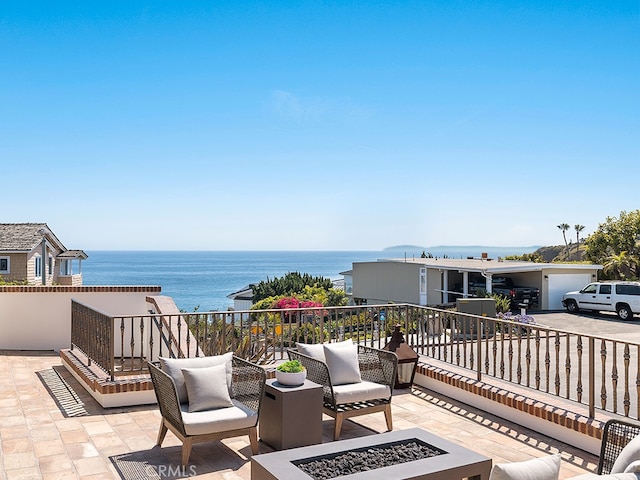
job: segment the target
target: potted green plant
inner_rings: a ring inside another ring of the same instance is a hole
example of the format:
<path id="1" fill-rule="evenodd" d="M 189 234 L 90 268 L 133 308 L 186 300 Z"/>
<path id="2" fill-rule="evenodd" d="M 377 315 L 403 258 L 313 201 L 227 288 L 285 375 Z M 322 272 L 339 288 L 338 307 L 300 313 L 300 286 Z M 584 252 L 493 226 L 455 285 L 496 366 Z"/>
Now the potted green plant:
<path id="1" fill-rule="evenodd" d="M 281 384 L 289 386 L 295 386 L 303 384 L 306 378 L 306 370 L 299 360 L 289 360 L 276 367 L 276 380 Z"/>

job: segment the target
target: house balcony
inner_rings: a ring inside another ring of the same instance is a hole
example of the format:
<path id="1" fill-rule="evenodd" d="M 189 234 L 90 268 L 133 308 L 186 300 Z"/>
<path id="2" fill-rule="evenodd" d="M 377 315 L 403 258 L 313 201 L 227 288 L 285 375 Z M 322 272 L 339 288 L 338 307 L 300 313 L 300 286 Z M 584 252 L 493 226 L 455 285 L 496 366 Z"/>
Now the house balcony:
<path id="1" fill-rule="evenodd" d="M 269 373 L 286 357 L 286 350 L 295 340 L 312 343 L 348 338 L 375 347 L 384 347 L 392 326 L 400 323 L 408 344 L 421 356 L 413 389 L 395 390 L 392 405 L 395 430 L 419 426 L 435 434 L 492 458 L 495 463 L 522 460 L 554 453 L 562 454 L 561 479 L 595 470 L 602 425 L 610 417 L 638 418 L 638 344 L 411 305 L 389 305 L 289 311 L 253 311 L 180 313 L 166 296 L 148 295 L 143 315 L 113 315 L 92 306 L 92 302 L 70 301 L 69 328 L 72 346 L 57 353 L 0 351 L 0 437 L 4 457 L 2 469 L 7 478 L 83 477 L 134 478 L 150 472 L 161 478 L 180 465 L 180 442 L 169 434 L 162 448 L 154 447 L 160 418 L 153 396 L 143 364 L 163 356 L 186 357 L 216 354 L 229 351 L 263 365 Z M 188 474 L 204 478 L 250 479 L 249 446 L 245 437 L 195 445 Z M 370 435 L 386 430 L 383 417 L 374 413 L 345 423 L 342 438 Z M 326 416 L 323 422 L 324 442 L 332 441 L 332 421 Z M 272 450 L 261 442 L 260 453 Z"/>

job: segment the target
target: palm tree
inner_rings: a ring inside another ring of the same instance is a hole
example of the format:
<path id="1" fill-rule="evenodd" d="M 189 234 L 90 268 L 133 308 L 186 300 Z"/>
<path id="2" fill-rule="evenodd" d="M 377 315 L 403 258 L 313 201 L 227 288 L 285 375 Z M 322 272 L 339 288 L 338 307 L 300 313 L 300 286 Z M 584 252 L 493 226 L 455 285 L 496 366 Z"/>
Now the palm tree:
<path id="1" fill-rule="evenodd" d="M 566 230 L 567 232 L 570 228 L 570 225 L 566 223 L 562 223 L 556 227 L 562 230 L 563 237 L 564 239 L 565 247 L 567 247 Z"/>
<path id="2" fill-rule="evenodd" d="M 603 272 L 611 278 L 618 278 L 624 280 L 632 277 L 635 265 L 635 259 L 625 251 L 623 251 L 618 254 L 612 254 L 608 256 L 603 266 Z"/>
<path id="3" fill-rule="evenodd" d="M 580 238 L 579 240 L 580 233 L 585 227 L 584 225 L 576 224 L 574 227 L 576 231 L 577 242 L 576 249 L 576 258 L 579 259 L 579 252 Z"/>

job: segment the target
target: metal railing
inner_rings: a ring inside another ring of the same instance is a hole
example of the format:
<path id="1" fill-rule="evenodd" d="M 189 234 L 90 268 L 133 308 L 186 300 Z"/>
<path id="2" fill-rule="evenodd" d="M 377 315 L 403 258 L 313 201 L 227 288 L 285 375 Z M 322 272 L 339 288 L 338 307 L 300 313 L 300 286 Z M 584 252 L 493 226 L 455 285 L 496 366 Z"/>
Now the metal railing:
<path id="1" fill-rule="evenodd" d="M 286 349 L 295 346 L 295 342 L 316 343 L 352 338 L 356 342 L 378 348 L 385 346 L 395 325 L 399 324 L 408 344 L 421 355 L 467 370 L 480 381 L 495 378 L 588 406 L 590 417 L 594 417 L 596 409 L 640 420 L 640 342 L 627 342 L 530 324 L 525 324 L 428 307 L 403 304 L 245 311 L 198 312 L 173 315 L 155 314 L 112 317 L 73 301 L 72 316 L 72 344 L 81 350 L 110 376 L 143 372 L 145 360 L 154 361 L 160 356 L 183 357 L 214 355 L 232 351 L 238 356 L 262 364 L 272 364 L 286 357 Z"/>

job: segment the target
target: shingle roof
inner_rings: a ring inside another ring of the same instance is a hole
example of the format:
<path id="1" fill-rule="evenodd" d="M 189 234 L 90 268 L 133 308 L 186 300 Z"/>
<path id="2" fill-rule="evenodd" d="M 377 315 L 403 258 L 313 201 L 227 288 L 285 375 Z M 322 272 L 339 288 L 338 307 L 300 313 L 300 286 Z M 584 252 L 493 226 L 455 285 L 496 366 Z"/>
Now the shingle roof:
<path id="1" fill-rule="evenodd" d="M 0 250 L 5 251 L 14 251 L 18 252 L 29 251 L 36 247 L 42 240 L 42 234 L 38 232 L 44 228 L 49 232 L 47 235 L 48 240 L 57 245 L 61 250 L 66 251 L 66 249 L 49 228 L 46 223 L 0 223 Z"/>

